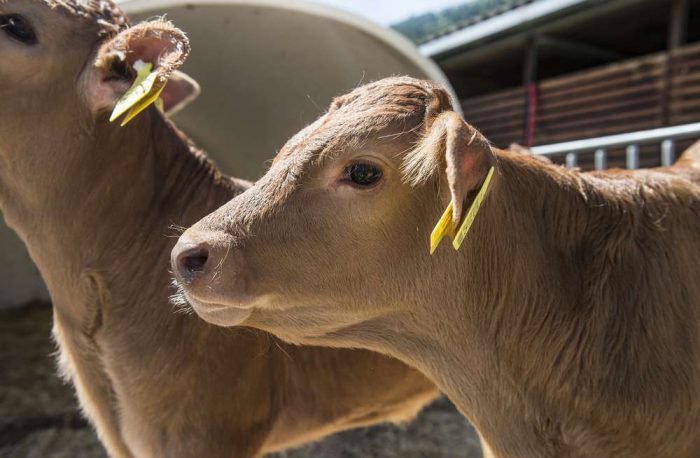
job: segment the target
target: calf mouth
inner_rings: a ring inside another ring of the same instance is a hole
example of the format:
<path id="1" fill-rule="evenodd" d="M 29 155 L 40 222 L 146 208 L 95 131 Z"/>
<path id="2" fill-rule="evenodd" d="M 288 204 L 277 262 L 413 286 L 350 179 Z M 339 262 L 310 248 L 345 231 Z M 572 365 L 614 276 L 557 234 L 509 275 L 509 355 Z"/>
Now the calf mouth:
<path id="1" fill-rule="evenodd" d="M 169 298 L 178 313 L 192 314 L 196 314 L 202 319 L 207 322 L 219 326 L 230 327 L 243 324 L 252 314 L 252 304 L 254 301 L 254 297 L 246 294 L 235 294 L 234 297 L 227 297 L 225 303 L 218 301 L 214 302 L 197 297 L 192 291 L 188 291 L 187 287 L 176 279 L 172 279 L 176 292 Z"/>
<path id="2" fill-rule="evenodd" d="M 229 306 L 225 306 L 210 304 L 197 304 L 196 302 L 191 305 L 200 318 L 209 323 L 219 326 L 226 327 L 230 327 L 242 325 L 249 318 L 252 313 L 252 309 L 245 309 Z"/>

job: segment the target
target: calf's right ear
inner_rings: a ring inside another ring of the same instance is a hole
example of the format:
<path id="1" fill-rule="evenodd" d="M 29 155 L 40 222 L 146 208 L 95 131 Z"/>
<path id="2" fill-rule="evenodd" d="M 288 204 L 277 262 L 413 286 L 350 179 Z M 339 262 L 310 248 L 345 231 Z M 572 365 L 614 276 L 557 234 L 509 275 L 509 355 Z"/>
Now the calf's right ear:
<path id="1" fill-rule="evenodd" d="M 111 110 L 119 99 L 129 90 L 137 76 L 138 61 L 151 65 L 154 76 L 154 88 L 164 88 L 160 94 L 166 112 L 180 109 L 199 94 L 199 87 L 195 81 L 183 74 L 176 71 L 184 62 L 190 51 L 189 41 L 185 33 L 165 20 L 155 20 L 136 25 L 123 31 L 102 45 L 93 61 L 86 69 L 82 77 L 87 104 L 93 113 Z"/>
<path id="2" fill-rule="evenodd" d="M 450 202 L 430 236 L 430 254 L 434 253 L 444 236 L 449 235 L 452 239 L 454 250 L 458 250 L 470 229 L 488 189 L 495 170 L 496 159 L 489 143 L 482 134 L 462 119 L 460 115 L 451 110 L 431 114 L 429 106 L 425 122 L 426 132 L 417 149 L 418 153 L 409 162 L 408 171 L 417 164 L 419 169 L 427 164 L 431 168 L 429 174 L 417 173 L 423 176 L 431 174 L 440 167 L 445 167 L 445 176 L 450 192 Z M 468 212 L 465 212 L 465 203 L 473 196 Z"/>
<path id="3" fill-rule="evenodd" d="M 452 200 L 452 219 L 453 225 L 457 226 L 463 217 L 464 205 L 470 193 L 480 189 L 491 169 L 495 164 L 495 156 L 487 139 L 477 130 L 472 126 L 465 122 L 459 114 L 451 110 L 440 113 L 432 123 L 427 134 L 428 143 L 438 146 L 444 157 L 445 173 Z"/>

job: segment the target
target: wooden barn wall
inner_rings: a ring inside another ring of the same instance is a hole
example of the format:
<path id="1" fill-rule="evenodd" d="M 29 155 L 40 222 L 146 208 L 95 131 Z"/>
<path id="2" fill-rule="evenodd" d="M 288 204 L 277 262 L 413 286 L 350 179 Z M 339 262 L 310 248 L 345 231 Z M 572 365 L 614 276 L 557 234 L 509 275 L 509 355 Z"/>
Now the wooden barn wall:
<path id="1" fill-rule="evenodd" d="M 478 128 L 498 146 L 505 147 L 512 143 L 527 144 L 527 98 L 529 93 L 535 108 L 530 123 L 534 128 L 532 135 L 534 146 L 636 131 L 700 121 L 700 43 L 679 48 L 671 53 L 660 53 L 537 82 L 534 92 L 521 87 L 461 100 L 467 120 Z M 640 166 L 657 166 L 659 146 L 642 146 Z M 609 151 L 608 161 L 610 166 L 624 165 L 624 151 Z M 580 155 L 580 166 L 587 168 L 587 155 Z M 677 151 L 688 143 L 680 142 Z"/>

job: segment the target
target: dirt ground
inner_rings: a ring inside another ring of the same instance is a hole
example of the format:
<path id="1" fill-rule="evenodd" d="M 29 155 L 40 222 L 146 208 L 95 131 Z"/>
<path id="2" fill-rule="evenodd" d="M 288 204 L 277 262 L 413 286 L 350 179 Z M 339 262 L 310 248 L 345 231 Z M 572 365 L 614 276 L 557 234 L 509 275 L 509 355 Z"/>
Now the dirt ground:
<path id="1" fill-rule="evenodd" d="M 20 309 L 0 312 L 0 429 L 0 458 L 101 458 L 106 456 L 94 433 L 80 413 L 71 388 L 63 383 L 56 375 L 52 353 L 56 350 L 50 338 L 51 310 L 48 304 L 37 304 Z M 425 409 L 417 419 L 406 425 L 384 425 L 340 433 L 305 447 L 269 456 L 268 458 L 400 458 L 469 458 L 481 456 L 478 439 L 474 431 L 446 399 L 441 399 Z"/>

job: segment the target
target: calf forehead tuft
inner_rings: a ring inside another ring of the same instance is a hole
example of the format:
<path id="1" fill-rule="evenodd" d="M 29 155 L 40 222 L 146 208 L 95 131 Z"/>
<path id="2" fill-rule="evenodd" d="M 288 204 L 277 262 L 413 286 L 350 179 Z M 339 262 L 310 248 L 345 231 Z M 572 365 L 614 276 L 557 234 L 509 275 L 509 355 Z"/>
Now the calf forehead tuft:
<path id="1" fill-rule="evenodd" d="M 41 0 L 52 8 L 57 8 L 82 19 L 94 22 L 99 26 L 101 35 L 111 36 L 128 27 L 129 23 L 127 16 L 112 0 Z"/>
<path id="2" fill-rule="evenodd" d="M 277 156 L 274 162 L 279 162 L 297 152 L 318 153 L 323 158 L 344 147 L 353 146 L 370 135 L 380 132 L 392 125 L 398 125 L 406 133 L 422 126 L 430 110 L 442 110 L 451 108 L 451 103 L 444 88 L 435 82 L 407 77 L 391 77 L 361 86 L 347 94 L 336 98 L 325 115 L 290 139 Z M 307 154 L 298 157 L 308 159 L 312 157 Z"/>
<path id="3" fill-rule="evenodd" d="M 434 96 L 435 92 L 440 86 L 430 81 L 420 80 L 408 77 L 394 77 L 384 79 L 359 87 L 348 94 L 335 99 L 334 106 L 343 112 L 350 111 L 355 113 L 362 112 L 391 115 L 414 114 L 418 111 L 422 113 L 426 107 L 426 103 Z"/>
<path id="4" fill-rule="evenodd" d="M 338 134 L 353 135 L 362 135 L 379 132 L 391 125 L 400 125 L 406 133 L 422 126 L 428 126 L 436 114 L 444 110 L 453 109 L 450 97 L 444 87 L 432 81 L 415 79 L 410 77 L 393 77 L 380 80 L 358 88 L 348 94 L 335 99 L 328 113 L 329 120 L 328 126 Z"/>

